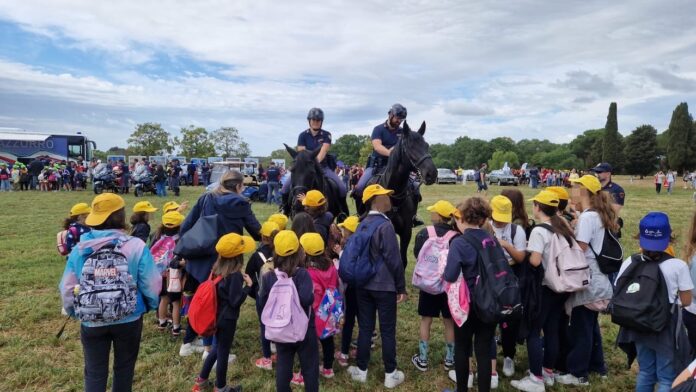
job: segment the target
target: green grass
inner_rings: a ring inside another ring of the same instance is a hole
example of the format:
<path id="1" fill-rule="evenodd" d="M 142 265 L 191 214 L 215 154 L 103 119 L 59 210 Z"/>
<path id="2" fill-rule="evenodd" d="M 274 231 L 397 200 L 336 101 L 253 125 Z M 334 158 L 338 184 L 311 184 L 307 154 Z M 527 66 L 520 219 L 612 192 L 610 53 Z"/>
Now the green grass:
<path id="1" fill-rule="evenodd" d="M 82 390 L 82 355 L 78 322 L 70 322 L 62 338 L 55 340 L 55 335 L 63 321 L 57 288 L 64 266 L 64 259 L 55 251 L 55 234 L 72 203 L 91 201 L 93 194 L 87 192 L 55 193 L 0 193 L 0 204 L 3 212 L 0 221 L 0 366 L 3 374 L 0 380 L 0 390 L 40 390 L 73 391 Z M 200 356 L 178 357 L 179 344 L 168 335 L 158 332 L 154 324 L 154 314 L 147 314 L 134 384 L 135 391 L 183 391 L 191 388 L 191 381 L 200 369 Z M 417 372 L 410 362 L 410 356 L 417 351 L 419 319 L 417 315 L 417 292 L 408 284 L 410 299 L 398 307 L 397 343 L 399 368 L 406 372 L 406 383 L 398 389 L 404 391 L 439 391 L 453 387 L 441 366 L 444 351 L 441 323 L 434 323 L 432 334 L 431 370 L 426 373 Z M 691 190 L 676 189 L 673 195 L 655 195 L 651 180 L 631 183 L 626 179 L 617 179 L 627 192 L 626 205 L 621 213 L 625 220 L 624 243 L 627 252 L 637 251 L 637 243 L 632 237 L 636 234 L 639 219 L 649 210 L 662 210 L 670 215 L 674 231 L 683 239 L 694 208 Z M 239 360 L 229 368 L 228 379 L 234 382 L 241 382 L 247 391 L 274 391 L 274 373 L 256 369 L 252 361 L 260 355 L 257 317 L 251 300 L 244 304 L 233 349 Z M 610 379 L 605 382 L 592 378 L 592 391 L 626 391 L 634 388 L 635 370 L 626 370 L 624 355 L 613 346 L 617 328 L 605 317 L 601 317 L 605 354 L 610 371 Z M 382 390 L 383 374 L 379 344 L 372 354 L 367 385 L 352 384 L 344 369 L 334 365 L 338 375 L 332 380 L 321 380 L 321 391 L 363 391 Z M 421 205 L 420 216 L 427 219 L 426 206 L 441 198 L 456 202 L 476 193 L 470 182 L 467 186 L 457 185 L 432 186 L 423 188 L 424 201 Z M 521 376 L 526 368 L 526 348 L 518 346 L 517 376 Z M 253 209 L 261 222 L 273 212 L 266 204 L 255 204 Z M 184 187 L 181 198 L 193 204 L 202 190 Z M 501 391 L 511 391 L 508 380 L 501 378 Z M 159 208 L 166 199 L 150 197 L 151 201 Z M 414 260 L 411 256 L 406 277 L 410 281 Z M 131 194 L 125 198 L 129 208 L 137 200 Z M 488 193 L 489 197 L 498 193 L 500 188 L 492 185 Z M 534 192 L 527 187 L 519 187 L 528 197 Z M 161 214 L 157 211 L 151 222 L 158 222 Z M 554 386 L 555 391 L 571 390 Z"/>

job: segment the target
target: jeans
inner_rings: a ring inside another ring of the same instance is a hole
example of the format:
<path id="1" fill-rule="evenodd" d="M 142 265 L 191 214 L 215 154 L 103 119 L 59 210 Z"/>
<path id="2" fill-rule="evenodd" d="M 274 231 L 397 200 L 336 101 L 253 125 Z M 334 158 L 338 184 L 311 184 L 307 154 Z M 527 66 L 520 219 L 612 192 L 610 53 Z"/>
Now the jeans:
<path id="1" fill-rule="evenodd" d="M 601 374 L 606 372 L 606 367 L 604 363 L 604 359 L 601 336 L 598 321 L 598 312 L 590 310 L 584 306 L 576 306 L 572 311 L 570 318 L 570 324 L 568 330 L 570 349 L 567 356 L 567 371 L 577 377 L 587 377 L 590 370 L 594 371 Z"/>
<path id="2" fill-rule="evenodd" d="M 33 175 L 31 176 L 30 185 L 32 190 L 35 190 L 39 184 L 38 177 L 37 175 Z"/>
<path id="3" fill-rule="evenodd" d="M 660 183 L 656 183 L 655 186 L 657 195 L 658 194 L 660 194 L 662 186 Z"/>
<path id="4" fill-rule="evenodd" d="M 357 195 L 361 195 L 367 183 L 372 176 L 374 169 L 373 167 L 368 167 L 367 169 L 366 167 L 362 176 L 355 187 L 355 191 Z"/>
<path id="5" fill-rule="evenodd" d="M 534 322 L 527 338 L 527 342 L 530 371 L 538 377 L 542 377 L 542 366 L 549 369 L 554 369 L 558 355 L 560 342 L 559 336 L 561 316 L 564 311 L 564 304 L 568 296 L 565 294 L 556 293 L 544 286 L 542 297 L 542 309 L 540 317 Z M 543 329 L 543 341 L 541 335 Z"/>
<path id="6" fill-rule="evenodd" d="M 460 327 L 455 326 L 455 369 L 457 381 L 457 392 L 467 392 L 467 383 L 470 371 L 469 366 L 469 354 L 471 351 L 472 339 L 475 335 L 474 349 L 478 366 L 478 391 L 483 392 L 489 392 L 490 388 L 492 369 L 490 352 L 495 332 L 495 324 L 485 324 L 480 321 L 474 313 L 470 313 L 466 322 Z"/>
<path id="7" fill-rule="evenodd" d="M 382 358 L 384 363 L 385 373 L 391 373 L 396 370 L 397 365 L 396 342 L 396 318 L 397 314 L 396 301 L 396 292 L 390 292 L 365 290 L 357 288 L 356 293 L 358 308 L 358 324 L 359 328 L 357 358 L 357 366 L 362 370 L 367 370 L 370 357 L 370 353 L 372 334 L 375 329 L 376 317 L 375 313 L 378 313 L 380 330 L 382 345 Z"/>
<path id="8" fill-rule="evenodd" d="M 312 317 L 309 324 L 307 333 L 303 341 L 295 343 L 276 343 L 277 352 L 276 375 L 276 392 L 291 392 L 290 382 L 292 377 L 294 358 L 296 354 L 299 356 L 301 371 L 304 379 L 306 392 L 319 392 L 319 369 L 318 340 L 316 334 L 316 330 Z"/>
<path id="9" fill-rule="evenodd" d="M 260 329 L 260 341 L 262 350 L 262 354 L 264 358 L 270 359 L 272 355 L 271 347 L 270 345 L 270 341 L 265 338 L 265 327 L 261 320 L 261 316 L 263 311 L 263 307 L 261 305 L 261 301 L 257 299 L 256 304 L 256 308 L 259 319 Z"/>
<path id="10" fill-rule="evenodd" d="M 167 195 L 166 188 L 166 183 L 165 181 L 161 181 L 156 183 L 156 192 L 157 196 L 164 197 L 168 196 Z"/>
<path id="11" fill-rule="evenodd" d="M 84 357 L 84 366 L 85 392 L 102 392 L 106 391 L 109 368 L 109 356 L 112 344 L 114 349 L 113 381 L 112 392 L 131 392 L 135 366 L 139 350 L 143 323 L 142 318 L 132 322 L 99 327 L 91 327 L 81 326 L 81 339 Z"/>
<path id="12" fill-rule="evenodd" d="M 267 204 L 271 204 L 276 202 L 276 194 L 279 188 L 279 182 L 275 181 L 270 181 L 266 184 L 268 185 Z"/>
<path id="13" fill-rule="evenodd" d="M 122 184 L 121 189 L 122 193 L 128 193 L 128 192 L 130 185 L 130 177 L 129 173 L 124 173 L 122 176 Z"/>
<path id="14" fill-rule="evenodd" d="M 636 381 L 636 392 L 653 392 L 657 382 L 657 392 L 670 392 L 672 383 L 677 375 L 670 357 L 661 356 L 656 353 L 656 351 L 636 341 L 637 357 L 639 368 L 639 372 Z"/>
<path id="15" fill-rule="evenodd" d="M 0 192 L 9 192 L 10 190 L 10 183 L 9 179 L 7 180 L 0 180 Z"/>
<path id="16" fill-rule="evenodd" d="M 344 323 L 341 335 L 341 353 L 348 355 L 354 327 L 357 316 L 357 312 L 358 306 L 355 288 L 349 285 L 345 289 L 345 302 Z"/>
<path id="17" fill-rule="evenodd" d="M 228 364 L 228 360 L 236 329 L 237 321 L 235 318 L 230 320 L 219 320 L 215 336 L 216 343 L 205 360 L 199 377 L 203 379 L 208 379 L 213 366 L 217 360 L 216 373 L 216 379 L 215 383 L 217 388 L 222 388 L 226 386 Z"/>

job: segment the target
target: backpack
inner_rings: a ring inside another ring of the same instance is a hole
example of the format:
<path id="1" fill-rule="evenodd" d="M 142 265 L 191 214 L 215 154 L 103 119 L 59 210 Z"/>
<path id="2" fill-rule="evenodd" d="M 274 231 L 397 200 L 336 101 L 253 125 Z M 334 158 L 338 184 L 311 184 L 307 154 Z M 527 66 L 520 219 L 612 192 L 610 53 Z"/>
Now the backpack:
<path id="1" fill-rule="evenodd" d="M 540 224 L 539 226 L 551 232 L 552 236 L 549 245 L 549 258 L 545 267 L 544 275 L 545 281 L 548 287 L 555 292 L 559 293 L 580 291 L 588 288 L 591 280 L 591 271 L 584 252 L 573 238 L 566 238 L 556 232 L 553 227 L 547 224 Z"/>
<path id="2" fill-rule="evenodd" d="M 130 273 L 128 259 L 120 250 L 122 245 L 129 239 L 123 238 L 111 244 L 106 245 L 86 257 L 79 279 L 79 291 L 74 300 L 75 314 L 82 322 L 103 322 L 108 323 L 121 320 L 132 314 L 136 308 L 137 298 L 136 281 Z"/>
<path id="3" fill-rule="evenodd" d="M 176 246 L 176 242 L 178 239 L 178 235 L 170 236 L 164 235 L 152 245 L 150 250 L 154 261 L 161 275 L 167 271 L 171 260 L 174 258 L 174 250 Z"/>
<path id="4" fill-rule="evenodd" d="M 213 278 L 211 273 L 210 278 L 204 282 L 200 284 L 191 301 L 188 311 L 189 324 L 198 335 L 205 337 L 213 336 L 215 334 L 217 325 L 217 284 L 222 280 L 221 276 Z"/>
<path id="5" fill-rule="evenodd" d="M 315 313 L 315 326 L 319 339 L 324 339 L 335 335 L 341 331 L 341 327 L 340 325 L 344 316 L 344 302 L 339 290 L 336 288 L 327 288 Z"/>
<path id="6" fill-rule="evenodd" d="M 423 245 L 418 255 L 417 261 L 412 278 L 412 284 L 424 292 L 435 295 L 441 294 L 445 291 L 442 277 L 447 260 L 449 249 L 449 244 L 451 240 L 457 233 L 450 230 L 443 237 L 438 237 L 436 232 L 434 226 L 427 226 L 428 238 Z"/>
<path id="7" fill-rule="evenodd" d="M 261 321 L 265 327 L 265 337 L 270 341 L 277 343 L 295 343 L 304 340 L 307 332 L 309 321 L 308 315 L 302 307 L 300 303 L 299 296 L 294 281 L 283 272 L 275 268 L 275 273 L 278 280 L 270 290 L 267 302 L 263 310 L 261 317 Z"/>
<path id="8" fill-rule="evenodd" d="M 382 261 L 380 257 L 377 261 L 373 263 L 370 256 L 371 239 L 375 232 L 384 222 L 389 222 L 386 218 L 380 216 L 368 224 L 361 223 L 358 227 L 353 235 L 349 237 L 340 258 L 339 271 L 339 275 L 343 282 L 358 288 L 366 285 L 374 276 L 381 266 Z"/>
<path id="9" fill-rule="evenodd" d="M 273 258 L 267 258 L 262 252 L 258 252 L 258 254 L 262 260 L 264 262 L 259 271 L 259 275 L 257 277 L 259 288 L 259 292 L 262 288 L 263 284 L 263 276 L 267 273 L 274 271 L 274 265 Z"/>
<path id="10" fill-rule="evenodd" d="M 67 230 L 63 230 L 57 233 L 56 238 L 56 243 L 57 249 L 60 255 L 65 256 L 69 254 L 71 250 L 68 249 L 67 242 L 67 237 L 70 232 L 76 240 L 79 234 L 74 226 L 70 226 Z"/>
<path id="11" fill-rule="evenodd" d="M 479 182 L 481 179 L 481 175 L 479 170 L 476 170 L 474 173 L 473 178 L 474 176 L 474 181 Z"/>
<path id="12" fill-rule="evenodd" d="M 590 242 L 588 245 L 596 258 L 600 271 L 605 274 L 611 274 L 619 271 L 624 259 L 623 249 L 619 241 L 614 233 L 607 229 L 604 229 L 604 237 L 602 247 L 599 253 L 595 252 Z"/>
<path id="13" fill-rule="evenodd" d="M 177 268 L 168 268 L 167 275 L 167 287 L 166 289 L 168 293 L 179 293 L 182 291 L 181 274 L 181 269 Z"/>
<path id="14" fill-rule="evenodd" d="M 612 322 L 621 326 L 638 332 L 655 333 L 662 331 L 669 324 L 671 315 L 666 282 L 660 269 L 660 263 L 671 256 L 667 256 L 659 261 L 646 260 L 641 254 L 632 255 L 632 262 L 617 280 L 613 297 L 609 306 Z"/>
<path id="15" fill-rule="evenodd" d="M 489 324 L 518 319 L 522 316 L 523 308 L 521 301 L 521 294 L 517 278 L 513 272 L 499 244 L 494 238 L 486 237 L 480 240 L 470 234 L 466 234 L 462 237 L 477 250 L 478 258 L 477 262 L 479 273 L 476 280 L 471 301 L 478 317 L 484 323 Z"/>
<path id="16" fill-rule="evenodd" d="M 444 284 L 445 292 L 447 295 L 447 303 L 453 320 L 459 328 L 467 321 L 470 310 L 470 295 L 467 283 L 461 274 L 459 277 L 454 283 L 446 282 Z"/>
<path id="17" fill-rule="evenodd" d="M 671 389 L 671 392 L 696 392 L 696 369 L 695 369 L 687 380 L 679 384 Z"/>

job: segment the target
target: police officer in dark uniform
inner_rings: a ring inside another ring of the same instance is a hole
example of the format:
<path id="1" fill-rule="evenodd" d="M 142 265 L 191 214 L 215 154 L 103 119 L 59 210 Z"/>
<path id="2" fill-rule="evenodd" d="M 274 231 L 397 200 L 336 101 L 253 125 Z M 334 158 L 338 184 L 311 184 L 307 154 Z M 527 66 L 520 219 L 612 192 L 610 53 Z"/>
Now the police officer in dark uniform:
<path id="1" fill-rule="evenodd" d="M 310 127 L 298 135 L 297 151 L 309 150 L 313 151 L 318 148 L 322 148 L 316 157 L 326 177 L 330 177 L 335 182 L 338 187 L 341 197 L 345 197 L 347 192 L 345 185 L 335 172 L 336 161 L 335 156 L 328 154 L 332 143 L 332 137 L 330 132 L 322 129 L 324 114 L 320 108 L 313 108 L 308 112 L 307 119 Z M 284 196 L 288 193 L 291 181 L 287 180 L 283 185 L 281 192 Z"/>
<path id="2" fill-rule="evenodd" d="M 592 172 L 596 174 L 602 185 L 602 190 L 611 194 L 613 199 L 613 203 L 612 205 L 618 217 L 624 204 L 625 198 L 625 192 L 623 188 L 617 184 L 613 182 L 611 177 L 613 168 L 609 163 L 604 162 L 599 164 L 590 170 Z M 623 220 L 619 217 L 619 225 L 621 229 L 623 226 Z M 620 238 L 620 230 L 618 235 Z"/>

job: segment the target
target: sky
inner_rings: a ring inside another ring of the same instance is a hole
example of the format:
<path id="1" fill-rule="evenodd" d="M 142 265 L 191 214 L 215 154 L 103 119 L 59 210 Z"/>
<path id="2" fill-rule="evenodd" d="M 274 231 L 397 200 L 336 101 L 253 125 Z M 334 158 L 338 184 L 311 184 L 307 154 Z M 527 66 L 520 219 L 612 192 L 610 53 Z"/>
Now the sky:
<path id="1" fill-rule="evenodd" d="M 255 155 L 265 156 L 285 143 L 295 144 L 299 133 L 307 127 L 306 114 L 311 107 L 321 107 L 325 113 L 324 128 L 337 138 L 345 134 L 370 134 L 373 127 L 383 121 L 390 106 L 397 101 L 407 107 L 411 126 L 427 123 L 426 139 L 431 143 L 450 143 L 460 136 L 485 139 L 506 136 L 516 140 L 536 138 L 562 143 L 587 129 L 604 127 L 610 102 L 618 102 L 619 131 L 626 136 L 639 125 L 651 124 L 661 131 L 667 128 L 673 110 L 681 101 L 696 104 L 696 1 L 486 1 L 442 0 L 284 2 L 260 0 L 138 1 L 83 1 L 79 0 L 23 1 L 0 0 L 0 126 L 55 133 L 81 132 L 96 141 L 100 150 L 123 145 L 138 122 L 158 122 L 175 136 L 180 128 L 193 125 L 213 130 L 224 125 L 237 127 Z"/>

